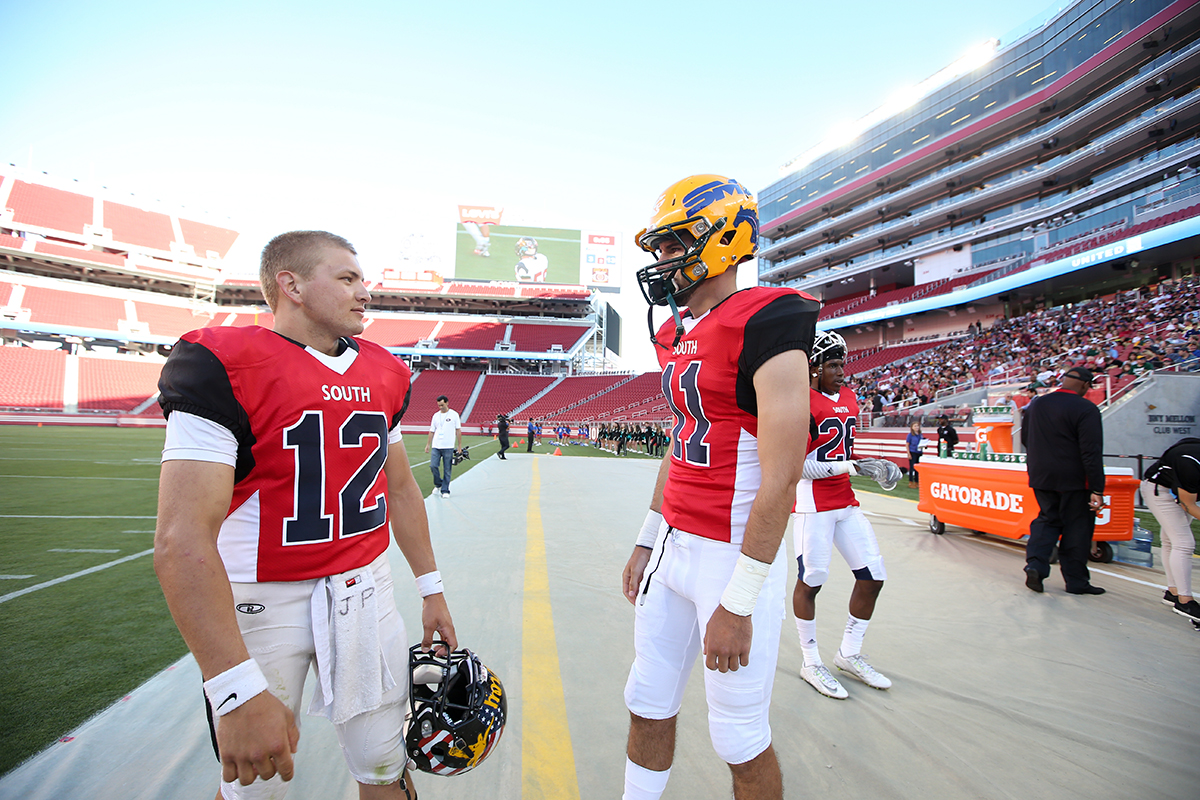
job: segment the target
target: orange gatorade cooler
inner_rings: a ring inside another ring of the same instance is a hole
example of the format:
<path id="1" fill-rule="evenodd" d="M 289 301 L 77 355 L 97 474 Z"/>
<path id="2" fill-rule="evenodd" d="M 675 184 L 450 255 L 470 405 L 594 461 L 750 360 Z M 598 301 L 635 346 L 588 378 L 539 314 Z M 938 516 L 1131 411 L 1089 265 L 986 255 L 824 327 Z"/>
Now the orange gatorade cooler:
<path id="1" fill-rule="evenodd" d="M 1000 407 L 976 407 L 972 416 L 977 441 L 981 448 L 986 443 L 988 451 L 995 453 L 1014 453 L 1013 443 L 1014 409 L 1010 405 Z"/>
<path id="2" fill-rule="evenodd" d="M 931 515 L 930 526 L 934 533 L 942 533 L 946 523 L 1011 539 L 1018 539 L 1029 534 L 1030 522 L 1037 517 L 1039 509 L 1033 491 L 1028 485 L 1026 466 L 1019 455 L 996 456 L 1003 460 L 926 457 L 919 463 L 921 472 L 919 510 Z M 1133 533 L 1134 497 L 1139 485 L 1130 468 L 1106 468 L 1105 506 L 1097 517 L 1094 540 L 1101 541 L 1130 540 Z"/>

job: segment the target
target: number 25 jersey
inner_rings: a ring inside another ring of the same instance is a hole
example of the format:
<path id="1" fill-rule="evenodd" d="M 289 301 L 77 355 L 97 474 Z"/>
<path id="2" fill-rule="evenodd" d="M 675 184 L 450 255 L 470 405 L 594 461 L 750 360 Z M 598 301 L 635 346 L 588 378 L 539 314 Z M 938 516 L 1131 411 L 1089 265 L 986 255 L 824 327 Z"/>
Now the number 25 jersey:
<path id="1" fill-rule="evenodd" d="M 204 418 L 227 428 L 238 442 L 232 499 L 218 538 L 218 547 L 231 582 L 299 581 L 332 575 L 370 563 L 389 543 L 386 475 L 383 470 L 387 456 L 389 431 L 397 424 L 406 407 L 411 375 L 407 367 L 383 348 L 368 341 L 346 338 L 344 352 L 330 358 L 272 331 L 259 327 L 201 329 L 185 334 L 174 348 L 159 378 L 160 402 L 166 415 L 178 410 Z"/>
<path id="2" fill-rule="evenodd" d="M 662 374 L 663 390 L 674 415 L 669 471 L 664 493 L 662 512 L 669 526 L 707 538 L 739 544 L 762 479 L 757 447 L 758 405 L 753 380 L 755 372 L 773 356 L 793 349 L 811 353 L 819 302 L 794 289 L 757 287 L 736 292 L 697 319 L 684 314 L 685 333 L 671 351 L 657 348 Z M 659 342 L 670 342 L 675 328 L 670 319 L 655 334 Z"/>

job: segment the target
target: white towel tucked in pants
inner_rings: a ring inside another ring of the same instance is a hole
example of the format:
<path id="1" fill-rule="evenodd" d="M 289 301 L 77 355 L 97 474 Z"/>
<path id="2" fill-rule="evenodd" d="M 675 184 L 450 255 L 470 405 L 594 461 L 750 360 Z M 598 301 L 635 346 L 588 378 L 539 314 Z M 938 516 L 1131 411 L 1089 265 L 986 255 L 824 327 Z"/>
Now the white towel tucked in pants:
<path id="1" fill-rule="evenodd" d="M 317 581 L 311 600 L 314 643 L 320 681 L 314 693 L 308 713 L 327 717 L 339 725 L 357 715 L 380 708 L 383 693 L 397 685 L 383 657 L 379 636 L 375 580 L 369 565 Z"/>

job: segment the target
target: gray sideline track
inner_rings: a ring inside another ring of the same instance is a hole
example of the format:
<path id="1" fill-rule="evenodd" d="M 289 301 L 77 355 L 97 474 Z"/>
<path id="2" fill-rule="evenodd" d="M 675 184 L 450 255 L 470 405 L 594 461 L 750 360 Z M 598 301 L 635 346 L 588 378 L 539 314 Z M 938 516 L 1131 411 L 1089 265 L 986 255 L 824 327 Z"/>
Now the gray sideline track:
<path id="1" fill-rule="evenodd" d="M 1109 591 L 1099 598 L 1065 595 L 1057 570 L 1040 596 L 1024 588 L 1021 547 L 953 528 L 944 536 L 930 535 L 913 502 L 864 493 L 860 498 L 880 538 L 889 577 L 866 639 L 866 652 L 895 685 L 884 693 L 845 678 L 848 701 L 825 699 L 799 678 L 800 651 L 790 610 L 786 614 L 771 720 L 788 796 L 854 800 L 871 797 L 930 799 L 986 798 L 999 800 L 1200 797 L 1200 686 L 1195 679 L 1200 639 L 1188 622 L 1160 604 L 1163 571 L 1115 564 L 1094 567 L 1092 580 Z M 453 498 L 426 500 L 434 543 L 461 645 L 475 649 L 505 683 L 510 720 L 497 750 L 476 771 L 454 778 L 417 776 L 422 800 L 449 798 L 617 798 L 621 795 L 627 716 L 621 695 L 632 654 L 632 608 L 620 594 L 620 574 L 647 508 L 657 463 L 647 460 L 581 459 L 513 453 L 505 463 L 492 457 L 453 483 Z M 217 770 L 201 708 L 199 672 L 190 655 L 0 780 L 0 798 L 31 800 L 71 797 L 116 800 L 213 797 Z M 680 719 L 676 761 L 664 800 L 729 797 L 729 775 L 709 745 L 700 664 L 695 667 Z M 357 796 L 328 722 L 305 716 L 291 799 L 348 800 Z M 818 600 L 818 634 L 827 665 L 839 643 L 852 579 L 835 556 L 833 575 Z M 412 638 L 418 635 L 419 601 L 407 582 L 408 568 L 393 547 L 400 607 Z"/>

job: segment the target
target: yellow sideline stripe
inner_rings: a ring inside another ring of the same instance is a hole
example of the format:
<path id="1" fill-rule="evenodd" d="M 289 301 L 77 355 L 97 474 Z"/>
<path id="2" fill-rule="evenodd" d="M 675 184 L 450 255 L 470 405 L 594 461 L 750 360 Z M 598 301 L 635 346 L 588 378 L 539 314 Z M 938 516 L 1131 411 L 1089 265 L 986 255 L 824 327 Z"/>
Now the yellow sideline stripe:
<path id="1" fill-rule="evenodd" d="M 522 753 L 522 799 L 577 800 L 580 796 L 566 712 L 549 592 L 545 545 L 540 510 L 540 478 L 537 459 L 532 459 L 532 480 L 527 511 L 527 540 L 524 575 L 522 662 Z"/>

